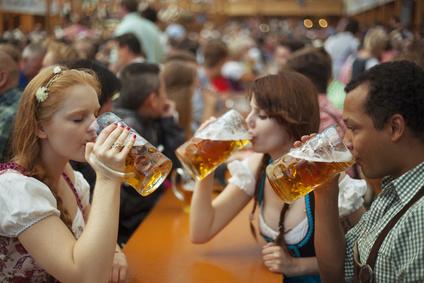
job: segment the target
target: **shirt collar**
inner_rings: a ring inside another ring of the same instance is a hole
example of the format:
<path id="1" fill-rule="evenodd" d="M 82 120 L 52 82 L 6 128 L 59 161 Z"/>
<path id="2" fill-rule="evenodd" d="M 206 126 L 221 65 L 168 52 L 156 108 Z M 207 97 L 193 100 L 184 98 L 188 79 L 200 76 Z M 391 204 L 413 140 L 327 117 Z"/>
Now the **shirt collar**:
<path id="1" fill-rule="evenodd" d="M 388 189 L 393 188 L 396 193 L 403 204 L 406 204 L 424 185 L 424 162 L 421 163 L 397 178 L 394 178 L 390 176 L 384 177 L 382 181 L 382 187 L 384 191 Z"/>

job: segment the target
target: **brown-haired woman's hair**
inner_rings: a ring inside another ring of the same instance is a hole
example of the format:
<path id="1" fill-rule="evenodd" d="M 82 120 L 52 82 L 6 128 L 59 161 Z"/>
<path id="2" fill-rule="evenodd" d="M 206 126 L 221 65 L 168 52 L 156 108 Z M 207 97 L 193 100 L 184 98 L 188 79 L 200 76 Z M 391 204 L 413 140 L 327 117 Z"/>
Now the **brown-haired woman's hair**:
<path id="1" fill-rule="evenodd" d="M 72 69 L 68 70 L 61 66 L 62 71 L 58 74 L 53 73 L 54 66 L 43 69 L 43 70 L 29 82 L 22 95 L 16 115 L 14 128 L 12 138 L 12 151 L 13 161 L 23 167 L 27 175 L 35 178 L 46 184 L 50 189 L 57 201 L 58 208 L 61 213 L 61 218 L 70 229 L 72 222 L 68 212 L 63 209 L 63 205 L 61 199 L 57 197 L 54 186 L 51 182 L 41 158 L 40 159 L 41 147 L 41 143 L 37 133 L 41 124 L 48 122 L 61 105 L 66 97 L 68 88 L 80 84 L 91 86 L 98 94 L 100 87 L 95 75 L 86 71 Z M 36 98 L 36 93 L 39 88 L 48 86 L 48 96 L 43 102 L 39 102 Z"/>
<path id="2" fill-rule="evenodd" d="M 178 60 L 174 60 L 165 64 L 163 70 L 163 76 L 168 97 L 175 102 L 177 111 L 179 116 L 179 124 L 184 130 L 186 139 L 191 138 L 192 134 L 191 124 L 192 122 L 192 105 L 191 101 L 194 90 L 194 85 L 197 78 L 197 73 L 196 66 L 192 63 Z"/>
<path id="3" fill-rule="evenodd" d="M 319 111 L 318 97 L 316 89 L 310 80 L 304 76 L 296 72 L 284 70 L 276 75 L 269 75 L 256 79 L 253 83 L 251 90 L 249 94 L 249 98 L 254 97 L 257 107 L 262 110 L 270 117 L 275 119 L 280 125 L 284 126 L 291 137 L 293 141 L 299 140 L 302 136 L 317 132 L 319 129 L 320 120 Z M 258 169 L 256 179 L 257 181 L 254 196 L 254 202 L 250 218 L 252 221 L 258 202 L 258 198 L 259 186 L 266 167 L 271 159 L 269 155 L 265 154 Z M 279 229 L 279 234 L 275 242 L 284 248 L 284 220 L 288 205 L 284 204 L 280 214 Z M 257 237 L 251 220 L 250 226 L 255 238 Z"/>

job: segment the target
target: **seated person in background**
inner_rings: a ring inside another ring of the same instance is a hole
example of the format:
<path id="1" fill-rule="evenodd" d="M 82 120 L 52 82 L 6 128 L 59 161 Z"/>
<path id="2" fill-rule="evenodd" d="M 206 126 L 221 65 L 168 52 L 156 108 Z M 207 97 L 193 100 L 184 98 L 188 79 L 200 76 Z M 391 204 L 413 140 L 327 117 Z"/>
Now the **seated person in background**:
<path id="1" fill-rule="evenodd" d="M 273 60 L 269 63 L 267 72 L 270 74 L 276 74 L 282 70 L 286 67 L 287 62 L 295 51 L 302 49 L 305 45 L 304 41 L 296 40 L 280 40 L 275 47 L 273 54 Z"/>
<path id="2" fill-rule="evenodd" d="M 31 43 L 24 48 L 22 52 L 22 57 L 20 63 L 20 68 L 21 72 L 20 79 L 20 88 L 23 90 L 26 86 L 30 80 L 38 74 L 42 67 L 42 63 L 45 56 L 46 52 L 45 48 L 39 43 Z"/>
<path id="3" fill-rule="evenodd" d="M 123 68 L 128 65 L 132 63 L 141 63 L 145 61 L 145 56 L 141 45 L 139 41 L 135 35 L 131 33 L 126 33 L 121 35 L 114 38 L 116 44 L 112 52 L 116 52 L 116 60 L 110 67 L 111 70 L 119 76 Z"/>
<path id="4" fill-rule="evenodd" d="M 196 64 L 190 62 L 179 60 L 172 60 L 164 65 L 163 70 L 163 75 L 166 92 L 169 97 L 175 104 L 178 115 L 178 119 L 179 125 L 184 129 L 185 137 L 185 141 L 192 137 L 192 122 L 193 118 L 192 107 L 192 98 L 198 83 Z"/>
<path id="5" fill-rule="evenodd" d="M 71 61 L 79 59 L 77 51 L 71 46 L 69 46 L 64 43 L 57 41 L 52 40 L 48 40 L 45 44 L 47 49 L 47 51 L 43 59 L 42 64 L 43 67 L 51 66 L 57 64 L 63 64 L 64 62 Z"/>
<path id="6" fill-rule="evenodd" d="M 204 243 L 210 240 L 226 226 L 253 198 L 254 202 L 251 218 L 259 204 L 259 226 L 260 234 L 267 243 L 263 247 L 263 261 L 270 271 L 284 274 L 284 282 L 320 282 L 313 241 L 314 235 L 314 193 L 312 192 L 289 205 L 283 202 L 273 190 L 265 175 L 265 168 L 270 162 L 287 153 L 294 141 L 306 133 L 316 132 L 319 127 L 319 117 L 318 96 L 312 83 L 301 74 L 290 71 L 283 71 L 277 75 L 269 75 L 255 80 L 250 93 L 251 110 L 246 120 L 251 136 L 252 149 L 256 152 L 243 161 L 234 161 L 228 165 L 232 177 L 223 192 L 212 201 L 213 173 L 196 183 L 192 200 L 190 214 L 190 238 L 193 243 Z M 347 199 L 344 195 L 352 195 L 348 203 L 341 203 L 343 214 L 350 214 L 361 208 L 362 196 L 357 188 L 365 188 L 365 182 L 351 179 L 347 176 L 342 181 L 340 187 L 341 200 Z M 350 207 L 347 211 L 342 208 Z"/>
<path id="7" fill-rule="evenodd" d="M 361 74 L 367 70 L 381 62 L 381 57 L 386 48 L 388 41 L 388 36 L 384 28 L 380 27 L 375 27 L 368 30 L 363 40 L 363 48 L 360 49 L 357 54 L 351 55 L 346 61 L 342 68 L 340 78 L 341 81 L 346 84 L 355 79 Z"/>
<path id="8" fill-rule="evenodd" d="M 12 138 L 13 162 L 0 165 L 0 282 L 108 282 L 125 282 L 127 265 L 125 256 L 116 244 L 118 229 L 119 197 L 120 177 L 113 176 L 92 164 L 97 174 L 96 188 L 93 197 L 93 206 L 89 205 L 89 186 L 81 174 L 73 170 L 69 164 L 70 159 L 83 162 L 92 154 L 105 165 L 117 171 L 123 171 L 126 157 L 135 140 L 126 129 L 113 124 L 102 131 L 94 144 L 95 133 L 90 126 L 100 106 L 98 102 L 99 85 L 94 75 L 79 70 L 68 70 L 57 66 L 43 69 L 28 85 L 24 90 L 16 116 L 16 122 Z M 125 145 L 122 149 L 113 146 L 116 141 Z"/>
<path id="9" fill-rule="evenodd" d="M 319 132 L 332 125 L 335 125 L 339 127 L 341 136 L 343 136 L 346 128 L 342 119 L 342 113 L 331 104 L 327 98 L 326 92 L 328 85 L 331 80 L 332 74 L 331 58 L 323 48 L 307 48 L 295 52 L 287 62 L 286 67 L 287 68 L 305 75 L 315 86 L 318 92 L 318 99 L 320 111 L 320 125 Z"/>
<path id="10" fill-rule="evenodd" d="M 9 160 L 10 156 L 10 139 L 13 127 L 14 120 L 21 95 L 21 92 L 18 87 L 19 81 L 19 68 L 17 63 L 6 52 L 0 51 L 0 163 Z"/>
<path id="11" fill-rule="evenodd" d="M 203 46 L 204 63 L 203 67 L 207 78 L 211 86 L 214 90 L 220 94 L 224 95 L 233 90 L 230 81 L 222 75 L 222 69 L 224 65 L 228 60 L 229 57 L 227 44 L 220 40 L 210 40 Z"/>
<path id="12" fill-rule="evenodd" d="M 325 282 L 357 282 L 360 270 L 364 282 L 424 282 L 424 131 L 424 121 L 421 116 L 424 111 L 424 70 L 415 64 L 407 61 L 398 62 L 384 63 L 373 67 L 347 86 L 347 93 L 343 115 L 348 129 L 345 136 L 345 142 L 362 169 L 365 176 L 369 178 L 382 178 L 382 191 L 373 202 L 369 210 L 346 235 L 342 233 L 337 215 L 337 199 L 338 189 L 334 180 L 315 190 L 316 200 L 315 212 L 316 216 L 315 246 L 321 275 Z"/>
<path id="13" fill-rule="evenodd" d="M 184 142 L 184 131 L 178 124 L 175 119 L 176 114 L 174 104 L 167 97 L 164 81 L 158 65 L 145 63 L 135 63 L 129 65 L 123 69 L 121 76 L 122 87 L 119 98 L 114 106 L 114 112 L 125 121 L 125 122 L 153 145 L 163 149 L 163 153 L 173 162 L 174 169 L 179 164 L 174 152 L 176 148 Z M 156 203 L 163 191 L 162 187 L 150 195 L 142 198 L 131 186 L 124 185 L 121 191 L 121 204 L 118 243 L 125 243 L 141 222 L 147 215 Z"/>

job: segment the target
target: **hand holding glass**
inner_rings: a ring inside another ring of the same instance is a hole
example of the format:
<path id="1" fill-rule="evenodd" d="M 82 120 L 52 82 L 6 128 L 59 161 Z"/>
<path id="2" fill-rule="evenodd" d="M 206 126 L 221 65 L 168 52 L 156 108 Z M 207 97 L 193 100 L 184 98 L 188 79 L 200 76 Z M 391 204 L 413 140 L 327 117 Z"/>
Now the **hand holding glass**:
<path id="1" fill-rule="evenodd" d="M 336 127 L 333 126 L 326 129 L 321 133 L 313 137 L 305 143 L 300 148 L 292 148 L 288 153 L 274 161 L 273 163 L 267 166 L 266 172 L 269 182 L 276 193 L 285 203 L 290 203 L 307 194 L 325 182 L 338 173 L 343 171 L 354 164 L 353 158 L 348 148 L 343 144 L 342 139 L 338 134 Z"/>
<path id="2" fill-rule="evenodd" d="M 136 134 L 136 140 L 130 152 L 127 157 L 125 164 L 125 172 L 116 172 L 103 164 L 92 155 L 90 158 L 95 159 L 94 162 L 105 170 L 110 172 L 110 174 L 120 174 L 125 182 L 130 185 L 139 193 L 143 196 L 147 196 L 156 190 L 165 179 L 169 173 L 172 167 L 172 162 L 135 131 L 131 129 L 131 133 Z M 97 136 L 105 127 L 113 123 L 116 123 L 127 126 L 120 118 L 111 112 L 108 112 L 101 115 L 96 119 L 91 126 L 96 132 Z"/>

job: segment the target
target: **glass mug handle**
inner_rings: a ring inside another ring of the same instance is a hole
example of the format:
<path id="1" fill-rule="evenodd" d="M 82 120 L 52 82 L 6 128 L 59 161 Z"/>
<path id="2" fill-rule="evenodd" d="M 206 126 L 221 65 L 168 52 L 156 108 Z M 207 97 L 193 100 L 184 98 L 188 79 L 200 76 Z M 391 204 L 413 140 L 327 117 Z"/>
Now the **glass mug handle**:
<path id="1" fill-rule="evenodd" d="M 182 186 L 184 173 L 183 169 L 179 168 L 176 168 L 172 173 L 171 180 L 173 185 L 172 186 L 172 190 L 176 198 L 181 201 L 184 201 L 185 198 L 184 195 L 179 188 Z"/>
<path id="2" fill-rule="evenodd" d="M 131 172 L 127 173 L 122 172 L 115 170 L 104 164 L 104 163 L 97 159 L 97 158 L 92 152 L 89 157 L 90 161 L 90 163 L 94 164 L 112 176 L 124 179 L 126 178 L 130 178 L 135 176 L 135 174 Z"/>

